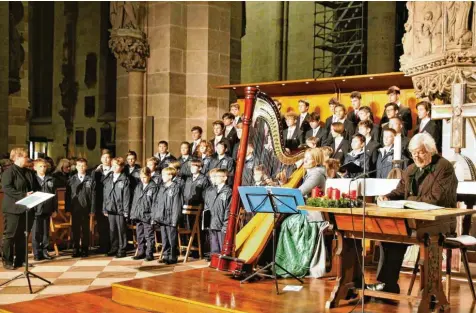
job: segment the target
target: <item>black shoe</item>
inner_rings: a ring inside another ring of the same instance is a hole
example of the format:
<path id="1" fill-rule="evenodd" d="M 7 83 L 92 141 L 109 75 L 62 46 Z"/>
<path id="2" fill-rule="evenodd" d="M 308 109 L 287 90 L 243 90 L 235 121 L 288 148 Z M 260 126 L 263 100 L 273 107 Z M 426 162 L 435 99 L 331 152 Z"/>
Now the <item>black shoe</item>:
<path id="1" fill-rule="evenodd" d="M 147 261 L 153 261 L 154 259 L 155 258 L 151 255 L 149 255 L 144 259 Z"/>
<path id="2" fill-rule="evenodd" d="M 3 261 L 3 268 L 9 270 L 15 270 L 15 268 L 13 264 L 9 263 L 4 260 Z"/>
<path id="3" fill-rule="evenodd" d="M 134 260 L 140 260 L 145 258 L 145 255 L 137 255 L 131 258 Z"/>
<path id="4" fill-rule="evenodd" d="M 42 259 L 51 260 L 53 259 L 53 257 L 49 255 L 47 251 L 43 251 L 42 257 L 44 258 Z"/>
<path id="5" fill-rule="evenodd" d="M 116 258 L 125 258 L 127 256 L 126 253 L 122 252 L 124 253 L 117 253 Z"/>
<path id="6" fill-rule="evenodd" d="M 83 250 L 81 253 L 81 257 L 88 257 L 89 255 L 89 254 L 88 250 Z"/>
<path id="7" fill-rule="evenodd" d="M 41 261 L 45 259 L 43 256 L 44 255 L 40 255 L 38 256 L 34 256 L 34 261 Z"/>
<path id="8" fill-rule="evenodd" d="M 159 263 L 166 264 L 167 263 L 167 259 L 161 258 L 163 259 L 159 259 L 158 262 Z"/>
<path id="9" fill-rule="evenodd" d="M 166 260 L 166 264 L 169 265 L 177 264 L 179 262 L 176 260 Z"/>
<path id="10" fill-rule="evenodd" d="M 81 253 L 79 249 L 78 249 L 74 250 L 74 251 L 72 255 L 73 258 L 77 258 L 81 256 Z"/>
<path id="11" fill-rule="evenodd" d="M 118 252 L 119 251 L 111 251 L 107 253 L 106 256 L 116 256 Z"/>

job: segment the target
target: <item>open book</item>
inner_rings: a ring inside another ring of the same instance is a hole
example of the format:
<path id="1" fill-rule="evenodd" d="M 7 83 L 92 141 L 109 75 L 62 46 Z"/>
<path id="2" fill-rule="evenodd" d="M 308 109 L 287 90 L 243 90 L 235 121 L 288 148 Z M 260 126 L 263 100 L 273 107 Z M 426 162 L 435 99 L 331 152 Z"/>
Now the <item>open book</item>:
<path id="1" fill-rule="evenodd" d="M 380 207 L 385 208 L 390 208 L 401 209 L 406 208 L 418 210 L 429 210 L 442 209 L 443 207 L 438 206 L 430 204 L 423 202 L 412 201 L 406 200 L 394 200 L 392 201 L 377 201 L 377 205 Z"/>

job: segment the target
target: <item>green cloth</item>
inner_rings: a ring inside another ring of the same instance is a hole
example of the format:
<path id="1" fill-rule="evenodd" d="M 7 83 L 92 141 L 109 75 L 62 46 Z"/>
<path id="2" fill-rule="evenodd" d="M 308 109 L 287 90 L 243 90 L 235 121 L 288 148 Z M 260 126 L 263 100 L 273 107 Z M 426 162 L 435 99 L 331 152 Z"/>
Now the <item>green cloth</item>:
<path id="1" fill-rule="evenodd" d="M 290 216 L 284 220 L 281 226 L 281 230 L 277 247 L 276 256 L 276 262 L 289 272 L 298 277 L 304 277 L 309 271 L 311 259 L 313 258 L 314 251 L 319 231 L 319 227 L 318 223 L 309 223 L 305 215 L 301 214 L 296 214 Z M 276 272 L 278 276 L 289 277 L 289 275 L 279 267 L 276 267 Z"/>

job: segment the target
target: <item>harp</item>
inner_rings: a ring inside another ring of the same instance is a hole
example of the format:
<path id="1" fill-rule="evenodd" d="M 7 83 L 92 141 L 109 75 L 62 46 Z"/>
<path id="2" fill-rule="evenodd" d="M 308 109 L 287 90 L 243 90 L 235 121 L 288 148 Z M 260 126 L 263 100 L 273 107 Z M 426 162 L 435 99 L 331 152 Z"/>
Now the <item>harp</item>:
<path id="1" fill-rule="evenodd" d="M 248 143 L 253 143 L 255 163 L 263 164 L 267 168 L 269 176 L 276 176 L 276 174 L 286 172 L 289 179 L 285 186 L 295 188 L 302 179 L 305 171 L 301 168 L 296 168 L 295 164 L 304 158 L 304 151 L 287 152 L 285 148 L 285 142 L 282 135 L 283 127 L 280 112 L 272 99 L 254 87 L 246 87 L 245 92 L 245 106 L 244 110 L 242 134 L 235 173 L 229 218 L 223 248 L 220 254 L 212 254 L 210 267 L 223 271 L 231 272 L 236 276 L 251 272 L 253 265 L 257 260 L 265 246 L 272 232 L 273 216 L 269 214 L 258 213 L 250 220 L 240 232 L 236 234 L 240 201 L 238 190 L 238 186 L 241 186 L 247 147 Z"/>

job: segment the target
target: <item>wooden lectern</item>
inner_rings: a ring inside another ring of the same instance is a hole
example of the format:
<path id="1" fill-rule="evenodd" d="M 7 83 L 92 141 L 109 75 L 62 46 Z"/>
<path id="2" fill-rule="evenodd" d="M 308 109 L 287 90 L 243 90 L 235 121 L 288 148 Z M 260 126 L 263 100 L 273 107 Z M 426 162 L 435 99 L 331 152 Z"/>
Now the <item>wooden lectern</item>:
<path id="1" fill-rule="evenodd" d="M 365 235 L 366 239 L 409 244 L 416 244 L 420 246 L 420 264 L 421 270 L 420 293 L 418 297 L 378 291 L 365 290 L 365 295 L 395 300 L 406 300 L 410 301 L 421 300 L 418 309 L 418 313 L 431 312 L 430 305 L 434 306 L 442 312 L 449 312 L 449 304 L 442 285 L 442 243 L 446 235 L 454 232 L 456 225 L 456 216 L 473 215 L 476 211 L 463 209 L 455 209 L 451 208 L 425 211 L 406 209 L 397 209 L 381 208 L 375 205 L 369 204 L 365 212 Z M 326 308 L 333 308 L 338 306 L 340 300 L 345 298 L 349 289 L 354 287 L 353 281 L 354 267 L 358 266 L 356 251 L 351 239 L 362 239 L 363 223 L 363 208 L 322 208 L 303 206 L 299 210 L 316 211 L 321 212 L 326 220 L 333 224 L 338 240 L 337 256 L 339 260 L 336 284 L 326 304 Z"/>

